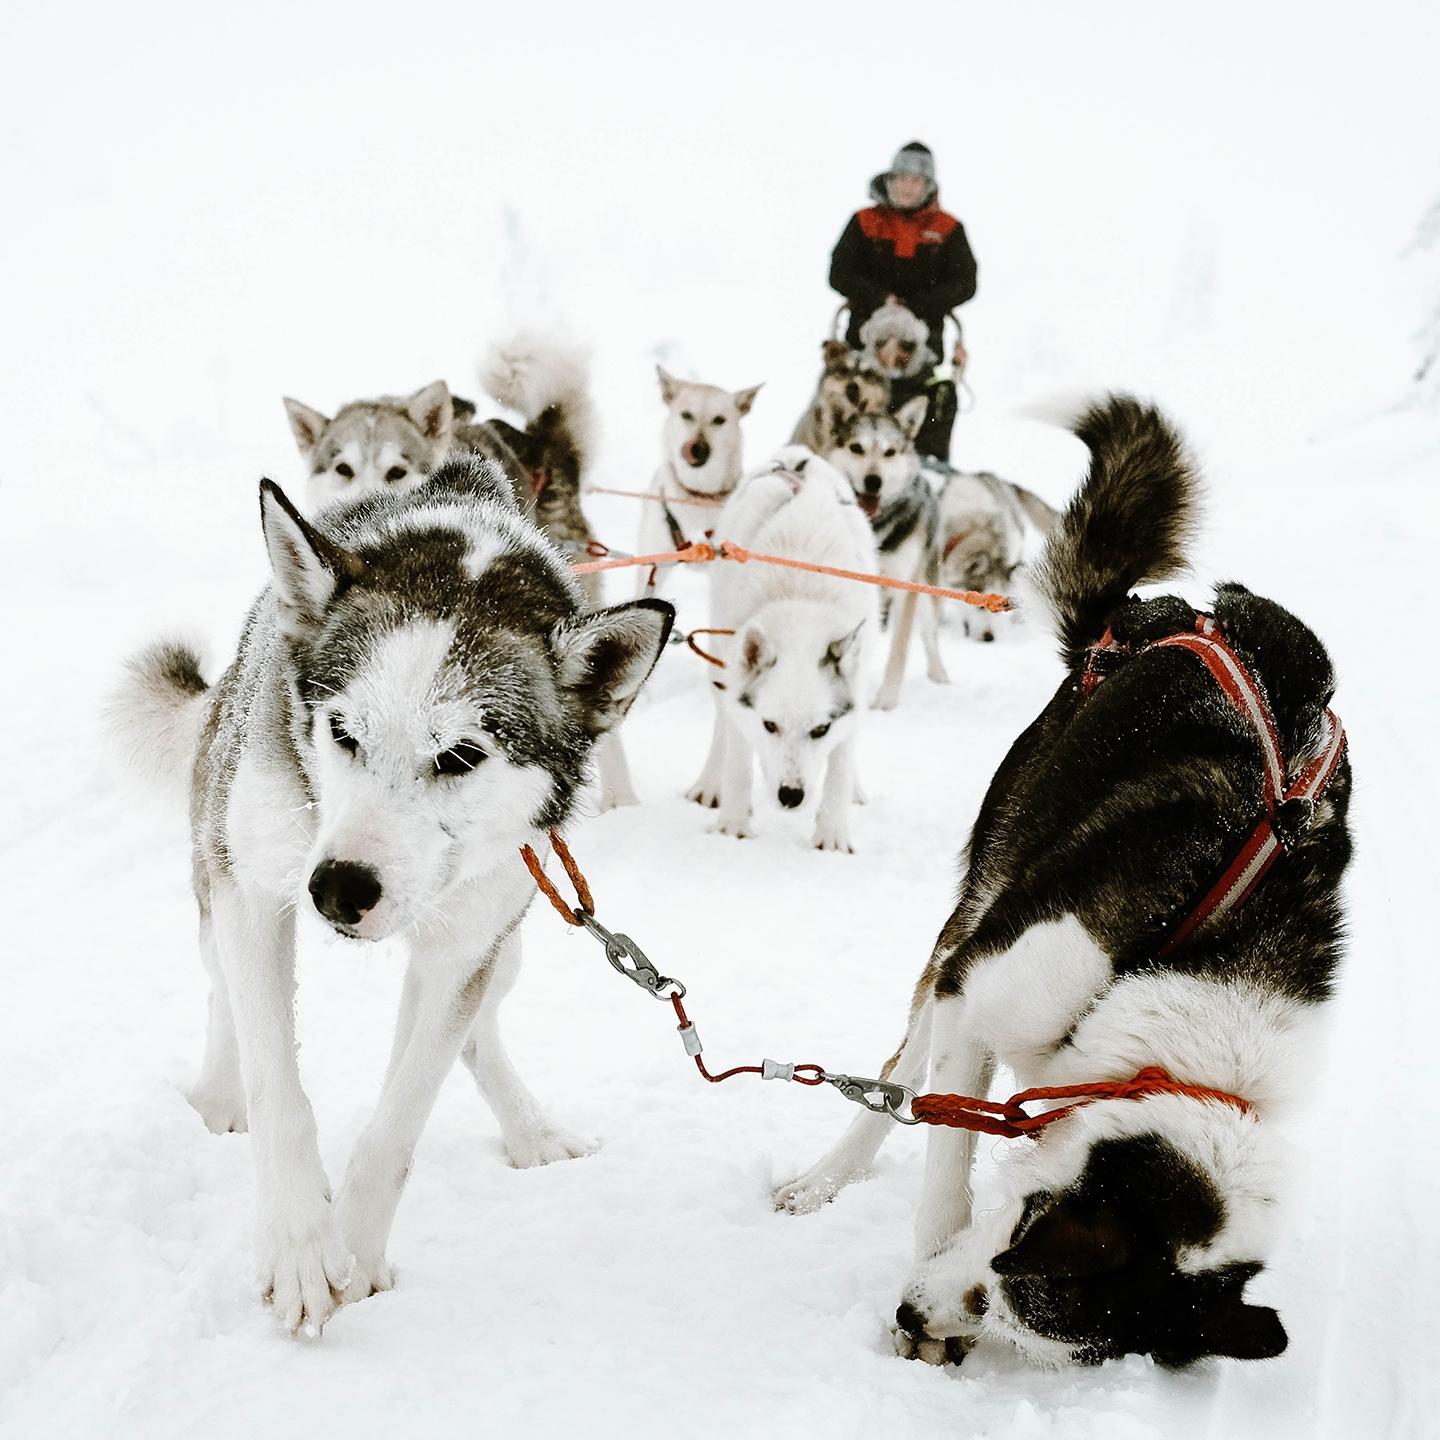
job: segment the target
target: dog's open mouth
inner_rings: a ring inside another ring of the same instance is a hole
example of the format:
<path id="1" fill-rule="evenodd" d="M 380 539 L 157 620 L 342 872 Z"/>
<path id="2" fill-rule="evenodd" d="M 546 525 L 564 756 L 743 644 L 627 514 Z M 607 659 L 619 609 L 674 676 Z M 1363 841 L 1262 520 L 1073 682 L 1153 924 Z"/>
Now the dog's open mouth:
<path id="1" fill-rule="evenodd" d="M 857 497 L 857 502 L 865 515 L 870 518 L 874 518 L 880 506 L 880 495 L 872 493 L 859 493 Z"/>

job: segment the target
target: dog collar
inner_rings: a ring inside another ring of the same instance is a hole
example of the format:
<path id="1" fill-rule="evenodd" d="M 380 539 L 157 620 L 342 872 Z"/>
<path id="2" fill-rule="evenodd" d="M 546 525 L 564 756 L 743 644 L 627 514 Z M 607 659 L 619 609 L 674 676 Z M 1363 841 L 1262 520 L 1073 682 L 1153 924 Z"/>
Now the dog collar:
<path id="1" fill-rule="evenodd" d="M 680 478 L 676 467 L 671 461 L 670 468 L 671 477 L 675 484 L 686 496 L 699 501 L 712 501 L 726 499 L 735 489 L 733 485 L 723 490 L 712 492 L 704 492 L 695 490 L 685 484 Z"/>

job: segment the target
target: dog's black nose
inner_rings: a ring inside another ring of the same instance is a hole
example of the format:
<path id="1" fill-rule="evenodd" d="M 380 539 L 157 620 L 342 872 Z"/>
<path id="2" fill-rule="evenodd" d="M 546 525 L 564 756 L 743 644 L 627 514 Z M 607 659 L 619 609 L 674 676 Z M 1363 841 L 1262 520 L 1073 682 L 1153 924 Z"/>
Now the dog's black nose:
<path id="1" fill-rule="evenodd" d="M 327 859 L 317 866 L 309 880 L 309 890 L 317 910 L 328 922 L 351 927 L 357 925 L 365 913 L 374 908 L 381 898 L 382 888 L 378 874 L 370 865 Z"/>
<path id="2" fill-rule="evenodd" d="M 802 787 L 788 786 L 780 786 L 778 794 L 779 803 L 786 808 L 796 808 L 804 801 L 804 791 Z"/>
<path id="3" fill-rule="evenodd" d="M 697 439 L 689 446 L 689 463 L 694 467 L 702 466 L 707 462 L 710 455 L 710 446 L 702 439 Z"/>
<path id="4" fill-rule="evenodd" d="M 876 494 L 882 489 L 882 478 L 876 474 L 866 475 L 863 483 L 866 492 L 870 494 Z"/>

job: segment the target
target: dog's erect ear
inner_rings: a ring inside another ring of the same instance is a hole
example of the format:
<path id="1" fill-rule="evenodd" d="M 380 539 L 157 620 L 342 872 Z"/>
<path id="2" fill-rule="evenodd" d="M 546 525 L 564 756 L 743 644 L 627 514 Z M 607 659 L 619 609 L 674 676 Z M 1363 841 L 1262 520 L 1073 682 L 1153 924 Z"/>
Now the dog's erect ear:
<path id="1" fill-rule="evenodd" d="M 753 620 L 746 625 L 739 638 L 740 663 L 747 672 L 755 674 L 775 663 L 776 656 L 763 627 L 759 622 Z"/>
<path id="2" fill-rule="evenodd" d="M 824 364 L 827 370 L 841 370 L 847 367 L 851 352 L 845 341 L 831 338 L 822 342 L 822 356 Z"/>
<path id="3" fill-rule="evenodd" d="M 733 392 L 732 397 L 739 413 L 743 416 L 748 414 L 759 391 L 763 387 L 763 383 L 739 391 Z"/>
<path id="4" fill-rule="evenodd" d="M 446 381 L 437 380 L 406 398 L 403 403 L 406 412 L 423 436 L 439 454 L 448 448 L 454 429 L 454 409 Z"/>
<path id="5" fill-rule="evenodd" d="M 313 630 L 340 589 L 364 576 L 365 566 L 361 558 L 333 543 L 313 528 L 296 510 L 278 486 L 270 479 L 262 479 L 260 486 L 262 528 L 270 560 L 278 602 L 278 621 L 281 632 L 295 639 Z"/>
<path id="6" fill-rule="evenodd" d="M 657 364 L 656 369 L 663 402 L 668 405 L 674 401 L 683 386 L 683 382 L 677 379 L 667 372 L 663 366 Z"/>
<path id="7" fill-rule="evenodd" d="M 863 618 L 854 628 L 831 643 L 821 661 L 821 668 L 831 666 L 844 678 L 850 678 L 853 672 L 860 653 L 859 640 L 865 624 Z"/>
<path id="8" fill-rule="evenodd" d="M 992 1258 L 991 1268 L 1001 1275 L 1041 1275 L 1055 1277 L 1091 1276 L 1119 1268 L 1129 1256 L 1129 1245 L 1114 1208 L 1107 1199 L 1091 1204 L 1074 1195 L 1066 1195 L 1053 1202 L 1023 1233 L 1010 1249 Z"/>
<path id="9" fill-rule="evenodd" d="M 309 463 L 321 438 L 331 422 L 321 413 L 289 397 L 284 397 L 283 401 L 297 445 L 303 458 Z"/>
<path id="10" fill-rule="evenodd" d="M 898 408 L 894 413 L 894 419 L 909 439 L 913 441 L 917 437 L 925 419 L 929 404 L 928 397 L 922 395 L 914 398 Z"/>
<path id="11" fill-rule="evenodd" d="M 557 683 L 581 703 L 587 728 L 597 734 L 610 729 L 624 716 L 662 653 L 674 621 L 675 609 L 669 602 L 648 597 L 560 622 L 551 633 L 551 645 L 557 659 Z"/>

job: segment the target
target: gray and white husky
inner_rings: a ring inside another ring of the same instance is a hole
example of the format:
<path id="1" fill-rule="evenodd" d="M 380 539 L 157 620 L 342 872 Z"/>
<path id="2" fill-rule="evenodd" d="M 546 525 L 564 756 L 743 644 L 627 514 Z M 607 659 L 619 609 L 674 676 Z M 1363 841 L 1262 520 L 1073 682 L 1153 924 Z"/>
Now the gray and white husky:
<path id="1" fill-rule="evenodd" d="M 901 303 L 887 302 L 870 315 L 860 329 L 861 363 L 893 382 L 912 380 L 935 361 L 928 325 Z"/>
<path id="2" fill-rule="evenodd" d="M 1275 1310 L 1244 1298 L 1273 1242 L 1283 1149 L 1273 1119 L 1310 1084 L 1314 1042 L 1341 953 L 1350 774 L 1341 733 L 1326 717 L 1336 677 L 1321 642 L 1297 617 L 1236 583 L 1219 586 L 1208 623 L 1263 691 L 1270 714 L 1246 721 L 1203 664 L 1173 641 L 1197 635 L 1195 608 L 1176 595 L 1140 600 L 1131 591 L 1184 569 L 1199 487 L 1178 436 L 1154 409 L 1122 396 L 1092 407 L 1073 427 L 1092 454 L 1089 476 L 1052 532 L 1035 571 L 1036 593 L 1069 673 L 999 766 L 971 831 L 957 901 L 917 985 L 907 1036 L 883 1073 L 908 1087 L 984 1097 L 998 1062 L 1027 1088 L 1123 1081 L 1156 1066 L 1186 1088 L 1075 1106 L 1005 1157 L 1000 1202 L 972 1218 L 973 1133 L 937 1127 L 930 1134 L 912 1270 L 895 1317 L 899 1353 L 937 1363 L 961 1360 L 977 1337 L 1004 1339 L 1045 1365 L 1142 1353 L 1175 1367 L 1212 1355 L 1260 1359 L 1283 1352 L 1287 1335 Z M 1288 799 L 1274 813 L 1285 848 L 1252 900 L 1214 910 L 1193 930 L 1185 922 L 1262 814 L 1266 773 L 1279 792 L 1322 770 L 1334 778 L 1317 796 Z M 893 1122 L 866 1112 L 819 1163 L 776 1194 L 781 1209 L 812 1210 L 866 1171 Z"/>
<path id="3" fill-rule="evenodd" d="M 251 610 L 235 661 L 212 687 L 187 649 L 163 644 L 137 658 L 116 709 L 134 750 L 167 746 L 171 768 L 192 774 L 193 869 L 202 956 L 212 982 L 205 1060 L 189 1099 L 212 1131 L 250 1130 L 256 1167 L 259 1266 L 266 1296 L 287 1328 L 318 1330 L 336 1307 L 392 1285 L 385 1247 L 412 1155 L 443 1078 L 460 1055 L 495 1113 L 512 1163 L 523 1167 L 580 1154 L 586 1148 L 547 1121 L 500 1046 L 495 1014 L 521 963 L 518 927 L 535 890 L 518 852 L 570 816 L 594 743 L 621 719 L 657 660 L 674 615 L 659 599 L 588 611 L 566 560 L 516 509 L 509 481 L 492 465 L 471 458 L 445 462 L 421 489 L 333 505 L 307 523 L 271 481 L 261 482 L 261 515 L 273 580 Z M 312 906 L 339 935 L 365 941 L 404 935 L 411 951 L 391 1054 L 376 1112 L 361 1135 L 333 1203 L 297 1061 L 293 1006 L 296 906 Z"/>
<path id="4" fill-rule="evenodd" d="M 681 538 L 692 542 L 715 530 L 719 503 L 727 499 L 741 480 L 743 469 L 742 419 L 749 414 L 761 385 L 732 392 L 713 385 L 677 379 L 657 364 L 658 383 L 666 410 L 662 436 L 662 459 L 647 492 L 654 498 L 642 504 L 637 540 L 637 554 L 654 554 L 674 549 Z M 657 577 L 642 570 L 638 581 L 642 594 Z"/>
<path id="5" fill-rule="evenodd" d="M 877 616 L 873 587 L 757 562 L 716 566 L 711 578 L 713 625 L 736 632 L 715 646 L 726 667 L 714 684 L 715 726 L 704 771 L 689 797 L 719 810 L 716 831 L 743 839 L 751 833 L 753 773 L 757 756 L 765 785 L 784 808 L 797 808 L 819 791 L 813 842 L 818 849 L 852 852 L 848 818 L 856 790 L 854 750 L 868 677 L 867 655 Z M 721 514 L 718 532 L 739 545 L 796 559 L 873 574 L 876 561 L 873 538 L 843 476 L 811 452 L 793 445 L 780 451 L 770 466 L 744 480 Z"/>
<path id="6" fill-rule="evenodd" d="M 474 404 L 452 395 L 444 381 L 437 381 L 408 397 L 355 401 L 343 406 L 332 419 L 290 398 L 284 402 L 298 446 L 309 467 L 306 508 L 312 512 L 335 498 L 352 499 L 382 490 L 413 490 L 451 453 L 469 454 L 495 463 L 509 482 L 519 508 L 563 550 L 573 555 L 585 552 L 596 541 L 580 503 L 581 488 L 593 445 L 594 415 L 585 360 L 577 349 L 523 332 L 492 348 L 479 368 L 482 384 L 496 402 L 520 416 L 520 427 L 498 418 L 478 421 Z M 598 751 L 601 809 L 638 803 L 622 739 L 616 733 L 608 737 Z M 591 605 L 603 602 L 603 578 L 593 573 L 581 578 L 581 588 Z"/>
<path id="7" fill-rule="evenodd" d="M 579 495 L 593 441 L 594 420 L 585 363 L 577 350 L 522 333 L 492 348 L 480 366 L 481 383 L 499 404 L 520 414 L 522 427 L 497 419 L 478 421 L 474 405 L 453 395 L 441 379 L 408 396 L 350 401 L 330 417 L 288 396 L 283 400 L 296 443 L 307 466 L 306 507 L 312 513 L 333 499 L 354 499 L 382 489 L 415 489 L 454 449 L 495 462 L 510 481 L 522 510 L 562 547 L 581 548 L 594 538 L 579 506 Z"/>
<path id="8" fill-rule="evenodd" d="M 386 489 L 408 491 L 420 485 L 451 446 L 455 425 L 452 397 L 444 380 L 438 380 L 404 397 L 389 396 L 346 403 L 332 418 L 288 396 L 283 400 L 294 438 L 309 471 L 306 484 L 306 506 L 312 512 L 334 499 L 359 496 Z"/>
<path id="9" fill-rule="evenodd" d="M 1017 582 L 1025 551 L 1025 522 L 1027 518 L 1046 536 L 1057 518 L 1056 512 L 1032 492 L 988 472 L 963 472 L 936 461 L 927 461 L 924 467 L 939 479 L 938 512 L 938 578 L 942 587 L 1009 595 Z M 996 615 L 979 608 L 956 603 L 965 636 L 984 642 L 991 642 L 1018 619 L 1018 612 Z"/>
<path id="10" fill-rule="evenodd" d="M 939 522 L 936 495 L 923 470 L 914 442 L 925 419 L 929 400 L 923 395 L 905 403 L 893 414 L 857 415 L 839 434 L 827 458 L 847 477 L 859 505 L 873 527 L 881 573 L 888 577 L 933 584 L 937 579 L 939 555 Z M 945 685 L 949 680 L 940 651 L 937 630 L 937 601 L 909 592 L 886 607 L 892 634 L 890 653 L 875 704 L 876 709 L 894 709 L 904 677 L 912 629 L 918 611 L 929 680 Z"/>

